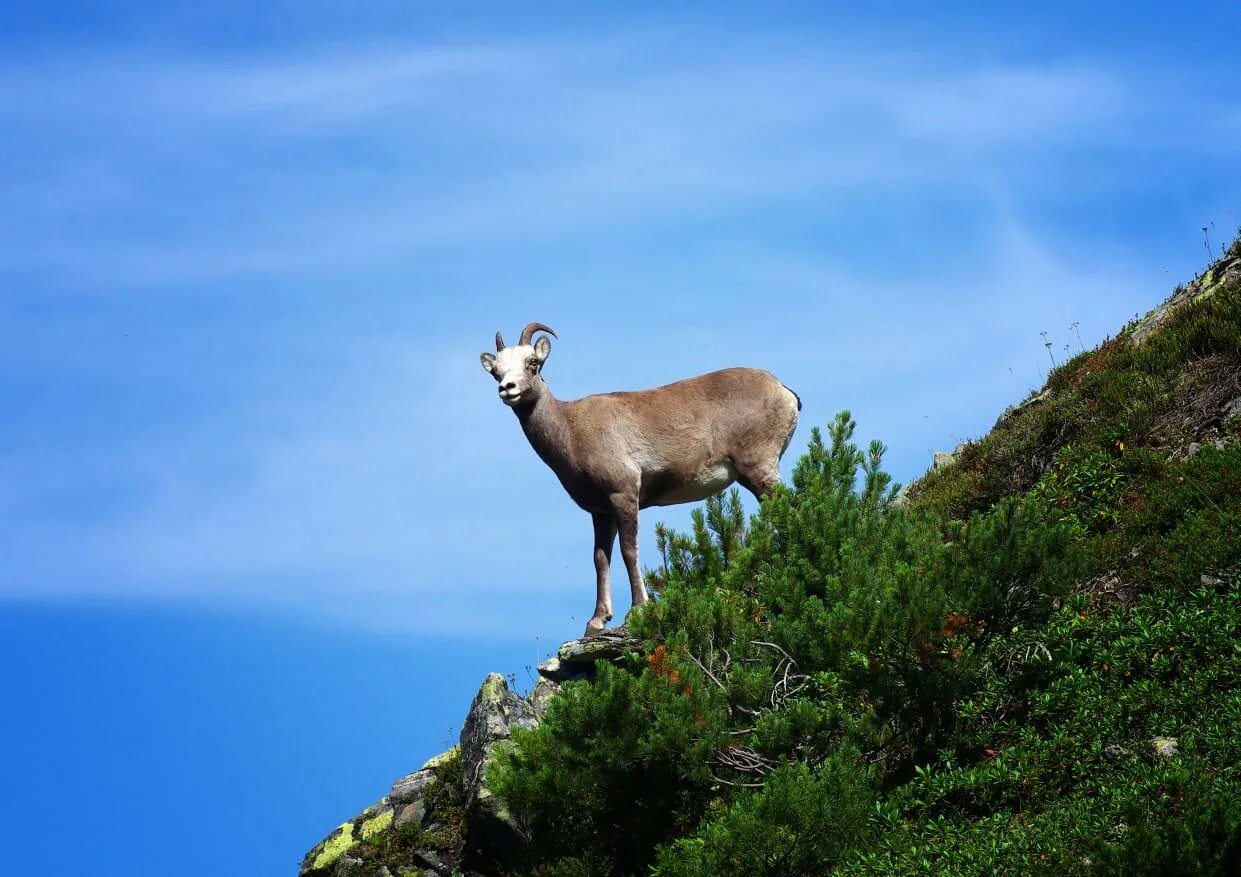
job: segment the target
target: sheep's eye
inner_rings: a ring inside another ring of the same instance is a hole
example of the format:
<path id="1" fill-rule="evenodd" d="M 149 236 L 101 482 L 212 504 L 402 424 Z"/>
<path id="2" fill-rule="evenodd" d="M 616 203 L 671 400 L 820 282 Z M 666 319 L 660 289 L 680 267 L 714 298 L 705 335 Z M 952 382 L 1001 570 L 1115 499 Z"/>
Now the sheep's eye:
<path id="1" fill-rule="evenodd" d="M 492 377 L 497 381 L 499 381 L 501 376 L 497 370 L 492 370 L 491 373 Z"/>
<path id="2" fill-rule="evenodd" d="M 526 370 L 532 374 L 538 372 L 538 363 L 537 359 L 529 359 L 526 364 Z"/>

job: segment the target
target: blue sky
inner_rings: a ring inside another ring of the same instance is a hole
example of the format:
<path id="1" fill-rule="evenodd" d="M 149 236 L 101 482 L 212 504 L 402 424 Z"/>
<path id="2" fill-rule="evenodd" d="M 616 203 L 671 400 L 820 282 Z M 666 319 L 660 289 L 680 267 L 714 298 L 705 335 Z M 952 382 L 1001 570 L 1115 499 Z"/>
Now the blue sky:
<path id="1" fill-rule="evenodd" d="M 558 329 L 546 377 L 560 398 L 656 384 L 731 364 L 768 367 L 806 401 L 785 471 L 814 425 L 849 407 L 864 439 L 882 438 L 899 481 L 920 475 L 934 451 L 985 432 L 1001 409 L 1039 384 L 1052 356 L 1096 343 L 1206 264 L 1202 226 L 1218 246 L 1241 224 L 1241 66 L 1223 46 L 1241 21 L 1231 4 L 1184 4 L 1155 14 L 1113 3 L 978 11 L 971 5 L 539 5 L 228 3 L 7 4 L 0 67 L 0 615 L 9 665 L 23 668 L 0 739 L 28 754 L 0 782 L 0 809 L 22 816 L 61 806 L 64 785 L 81 785 L 95 873 L 159 874 L 174 855 L 188 874 L 214 872 L 218 849 L 236 850 L 239 874 L 290 871 L 304 848 L 442 745 L 486 671 L 516 672 L 581 628 L 593 605 L 589 523 L 530 450 L 476 360 L 498 327 L 511 339 L 531 319 Z M 655 520 L 685 525 L 686 507 L 645 514 L 642 539 L 651 563 Z M 24 821 L 26 836 L 64 846 L 61 821 Z M 158 800 L 163 820 L 137 838 L 126 826 Z M 75 872 L 83 860 L 48 863 L 32 842 L 28 854 L 48 874 Z"/>

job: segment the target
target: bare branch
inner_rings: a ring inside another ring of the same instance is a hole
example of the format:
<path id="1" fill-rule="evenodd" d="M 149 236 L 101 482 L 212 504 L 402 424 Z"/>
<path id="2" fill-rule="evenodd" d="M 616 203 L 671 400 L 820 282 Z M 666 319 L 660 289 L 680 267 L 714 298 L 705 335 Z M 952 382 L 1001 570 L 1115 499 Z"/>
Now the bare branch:
<path id="1" fill-rule="evenodd" d="M 776 643 L 765 641 L 754 640 L 750 642 L 754 645 L 768 647 L 781 653 L 792 665 L 797 666 L 797 662 L 787 651 Z"/>
<path id="2" fill-rule="evenodd" d="M 762 788 L 765 783 L 759 782 L 735 782 L 718 777 L 714 772 L 708 771 L 709 775 L 714 782 L 732 787 L 745 788 Z"/>
<path id="3" fill-rule="evenodd" d="M 690 659 L 702 670 L 704 674 L 722 690 L 727 691 L 726 686 L 696 657 L 691 653 L 687 653 Z"/>

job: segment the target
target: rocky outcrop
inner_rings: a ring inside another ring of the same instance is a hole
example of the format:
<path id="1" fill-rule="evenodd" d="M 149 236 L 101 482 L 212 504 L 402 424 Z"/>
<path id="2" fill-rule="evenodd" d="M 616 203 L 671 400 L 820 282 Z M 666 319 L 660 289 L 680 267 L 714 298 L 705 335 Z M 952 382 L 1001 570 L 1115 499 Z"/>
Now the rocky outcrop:
<path id="1" fill-rule="evenodd" d="M 534 707 L 511 690 L 501 675 L 493 673 L 489 675 L 474 699 L 461 733 L 462 771 L 466 794 L 466 829 L 461 865 L 467 869 L 485 872 L 497 871 L 518 853 L 526 840 L 525 832 L 510 813 L 506 804 L 484 784 L 487 771 L 516 728 L 529 728 L 538 723 Z"/>
<path id="2" fill-rule="evenodd" d="M 628 653 L 640 650 L 642 645 L 623 628 L 615 628 L 588 639 L 565 642 L 555 656 L 539 666 L 539 681 L 526 699 L 511 690 L 503 675 L 492 673 L 485 679 L 472 703 L 461 732 L 459 745 L 427 761 L 417 770 L 399 778 L 379 801 L 338 827 L 307 853 L 301 865 L 300 877 L 407 877 L 450 874 L 485 875 L 499 873 L 520 851 L 527 839 L 524 830 L 505 805 L 484 783 L 487 771 L 509 741 L 514 729 L 535 727 L 564 682 L 592 680 L 598 661 L 621 662 Z"/>
<path id="3" fill-rule="evenodd" d="M 560 670 L 576 676 L 593 675 L 596 661 L 617 662 L 629 653 L 640 650 L 642 644 L 623 627 L 603 631 L 590 638 L 574 640 L 562 644 L 555 659 Z M 546 675 L 546 669 L 551 662 L 546 662 L 539 667 L 540 674 Z"/>
<path id="4" fill-rule="evenodd" d="M 1178 289 L 1171 298 L 1149 313 L 1131 329 L 1128 337 L 1134 345 L 1139 346 L 1161 327 L 1176 310 L 1189 302 L 1209 297 L 1223 287 L 1241 283 L 1241 249 L 1235 243 L 1232 250 L 1187 286 Z"/>
<path id="5" fill-rule="evenodd" d="M 362 860 L 351 853 L 364 842 L 387 830 L 392 823 L 393 809 L 385 799 L 370 807 L 357 816 L 341 825 L 308 852 L 303 860 L 300 873 L 304 877 L 343 877 L 356 871 Z"/>
<path id="6" fill-rule="evenodd" d="M 936 451 L 933 455 L 933 460 L 931 471 L 938 471 L 954 465 L 959 461 L 963 453 L 970 443 L 968 442 L 960 442 L 951 452 L 945 451 Z"/>
<path id="7" fill-rule="evenodd" d="M 1005 409 L 996 422 L 993 429 L 1008 420 L 1018 417 L 1050 398 L 1050 390 L 1044 389 L 1031 395 L 1023 401 Z"/>
<path id="8" fill-rule="evenodd" d="M 456 772 L 460 758 L 460 747 L 458 746 L 428 760 L 419 770 L 398 779 L 391 788 L 386 799 L 394 810 L 393 827 L 398 828 L 404 825 L 417 825 L 431 832 L 440 826 L 436 819 L 444 814 L 435 812 L 430 795 L 434 785 L 441 780 L 447 782 L 456 781 Z"/>
<path id="9" fill-rule="evenodd" d="M 539 681 L 530 695 L 530 701 L 539 719 L 562 682 L 593 679 L 598 661 L 604 661 L 615 664 L 620 663 L 627 654 L 641 650 L 642 644 L 623 627 L 604 630 L 589 638 L 574 640 L 562 644 L 556 656 L 538 665 Z"/>
<path id="10" fill-rule="evenodd" d="M 451 874 L 456 858 L 453 839 L 461 819 L 458 789 L 460 785 L 460 747 L 453 748 L 430 759 L 417 770 L 398 779 L 383 798 L 357 816 L 339 826 L 304 857 L 300 872 L 303 877 L 373 877 L 433 873 Z"/>

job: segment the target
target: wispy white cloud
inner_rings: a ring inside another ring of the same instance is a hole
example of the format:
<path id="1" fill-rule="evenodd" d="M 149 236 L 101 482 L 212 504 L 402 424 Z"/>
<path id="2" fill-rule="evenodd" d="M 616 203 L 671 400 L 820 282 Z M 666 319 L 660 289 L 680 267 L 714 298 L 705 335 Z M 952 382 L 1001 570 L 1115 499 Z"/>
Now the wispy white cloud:
<path id="1" fill-rule="evenodd" d="M 90 121 L 138 119 L 147 124 L 182 124 L 189 119 L 219 124 L 274 115 L 281 120 L 325 125 L 371 116 L 393 106 L 437 95 L 458 80 L 504 73 L 521 62 L 522 47 L 476 46 L 435 48 L 371 45 L 346 52 L 275 58 L 269 56 L 200 58 L 127 52 L 121 55 L 97 53 L 39 59 L 14 59 L 0 68 L 0 112 L 13 119 L 45 122 L 72 114 L 73 120 Z"/>
<path id="2" fill-rule="evenodd" d="M 1131 102 L 1121 79 L 1103 69 L 1059 65 L 969 69 L 917 54 L 833 49 L 807 56 L 709 57 L 692 66 L 590 75 L 592 60 L 618 52 L 610 41 L 590 45 L 500 44 L 430 50 L 368 47 L 331 57 L 210 65 L 194 59 L 86 59 L 63 67 L 10 70 L 1 115 L 26 126 L 33 146 L 68 135 L 83 142 L 67 159 L 35 167 L 28 183 L 15 185 L 16 212 L 95 206 L 80 222 L 53 221 L 30 235 L 17 221 L 0 257 L 6 264 L 145 283 L 336 266 L 428 248 L 469 245 L 704 212 L 820 195 L 830 200 L 912 186 L 971 187 L 993 151 L 1019 144 L 1023 150 L 1113 137 Z M 167 193 L 186 187 L 174 235 L 123 236 L 90 220 L 112 211 L 138 225 L 168 214 Z M 340 142 L 369 157 L 340 160 Z"/>

